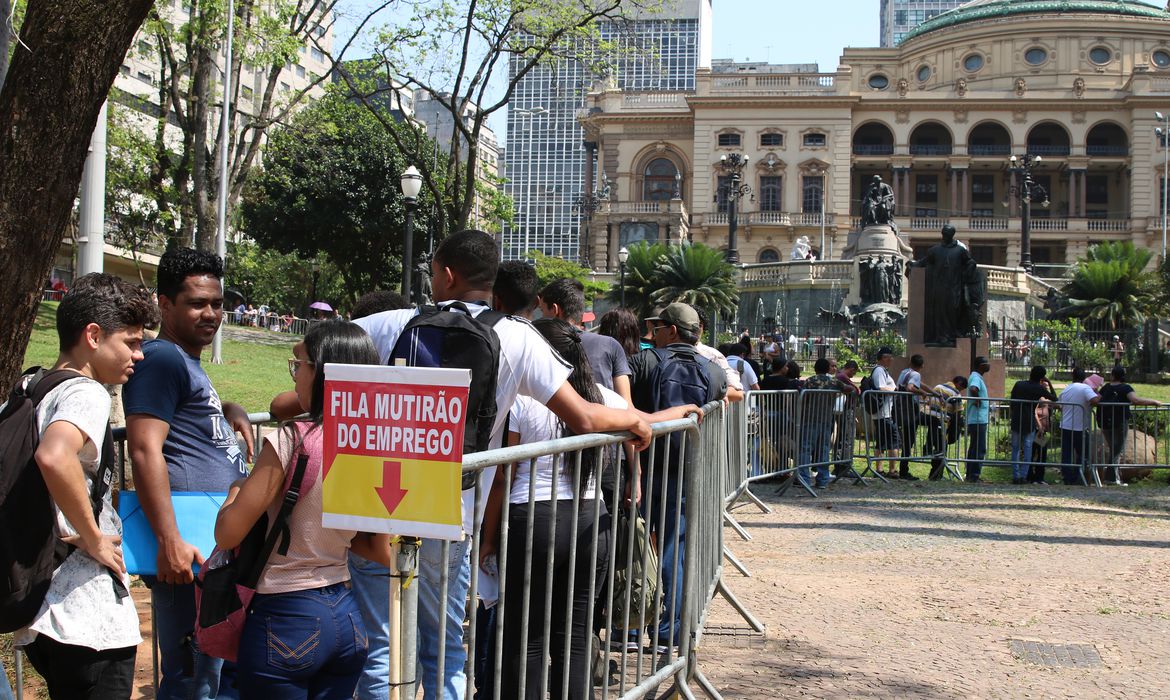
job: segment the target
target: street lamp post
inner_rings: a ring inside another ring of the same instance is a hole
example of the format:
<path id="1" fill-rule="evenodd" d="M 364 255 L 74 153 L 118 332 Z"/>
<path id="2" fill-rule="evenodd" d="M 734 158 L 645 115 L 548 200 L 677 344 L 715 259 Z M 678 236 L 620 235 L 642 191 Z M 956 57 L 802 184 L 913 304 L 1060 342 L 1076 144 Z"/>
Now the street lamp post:
<path id="1" fill-rule="evenodd" d="M 730 176 L 730 183 L 726 193 L 728 214 L 728 246 L 726 256 L 727 261 L 734 265 L 739 264 L 739 257 L 737 247 L 738 208 L 738 201 L 744 196 L 750 197 L 752 192 L 751 186 L 745 183 L 741 183 L 742 171 L 749 161 L 749 156 L 737 153 L 733 153 L 720 156 L 719 170 L 723 173 Z"/>
<path id="2" fill-rule="evenodd" d="M 1040 156 L 1027 153 L 1020 157 L 1012 155 L 1009 160 L 1009 172 L 1019 174 L 1021 178 L 1020 184 L 1008 186 L 1008 197 L 1017 196 L 1021 204 L 1021 250 L 1020 265 L 1027 273 L 1031 273 L 1033 268 L 1031 256 L 1031 205 L 1034 199 L 1041 198 L 1040 205 L 1046 208 L 1049 204 L 1048 191 L 1032 179 L 1032 167 L 1042 160 Z"/>
<path id="3" fill-rule="evenodd" d="M 404 249 L 402 265 L 402 282 L 401 293 L 410 303 L 413 299 L 412 288 L 413 246 L 413 219 L 418 197 L 422 186 L 422 179 L 421 175 L 415 166 L 411 165 L 403 173 L 400 180 L 400 184 L 403 194 L 406 211 Z"/>
<path id="4" fill-rule="evenodd" d="M 618 253 L 620 276 L 619 288 L 620 290 L 620 301 L 623 308 L 625 307 L 625 294 L 626 290 L 624 285 L 626 268 L 629 252 L 627 248 L 623 246 Z"/>
<path id="5" fill-rule="evenodd" d="M 588 259 L 591 246 L 588 244 L 591 226 L 592 216 L 603 203 L 609 201 L 612 190 L 612 182 L 602 173 L 602 187 L 598 190 L 588 193 L 582 193 L 573 203 L 572 208 L 580 214 L 584 230 L 581 236 L 582 240 L 578 251 L 584 251 L 581 262 L 586 267 L 592 268 L 592 261 Z M 607 260 L 606 268 L 610 263 Z"/>
<path id="6" fill-rule="evenodd" d="M 1170 114 L 1164 115 L 1161 111 L 1155 111 L 1155 118 L 1164 125 L 1156 128 L 1155 133 L 1161 139 L 1161 143 L 1164 154 L 1164 164 L 1162 178 L 1162 200 L 1161 215 L 1162 237 L 1162 260 L 1166 261 L 1167 249 L 1167 219 L 1168 191 L 1168 185 L 1170 185 Z"/>

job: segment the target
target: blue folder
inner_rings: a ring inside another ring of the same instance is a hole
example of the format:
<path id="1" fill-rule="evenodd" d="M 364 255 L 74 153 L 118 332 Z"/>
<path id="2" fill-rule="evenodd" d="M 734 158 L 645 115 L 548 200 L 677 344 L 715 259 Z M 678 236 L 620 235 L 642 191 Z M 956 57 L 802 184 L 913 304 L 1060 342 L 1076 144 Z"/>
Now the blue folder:
<path id="1" fill-rule="evenodd" d="M 119 496 L 118 512 L 123 524 L 123 545 L 124 559 L 128 573 L 136 575 L 153 575 L 157 573 L 157 540 L 134 491 L 122 491 Z M 214 547 L 214 525 L 220 508 L 226 497 L 227 493 L 191 492 L 174 492 L 171 496 L 178 529 L 183 540 L 197 547 L 203 557 L 209 557 Z"/>

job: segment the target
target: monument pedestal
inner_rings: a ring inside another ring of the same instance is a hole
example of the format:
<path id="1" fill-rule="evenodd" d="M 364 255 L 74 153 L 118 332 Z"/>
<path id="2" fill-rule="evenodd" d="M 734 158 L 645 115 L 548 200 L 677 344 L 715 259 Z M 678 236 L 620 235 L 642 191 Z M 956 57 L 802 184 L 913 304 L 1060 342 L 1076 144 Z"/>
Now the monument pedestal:
<path id="1" fill-rule="evenodd" d="M 954 348 L 929 346 L 923 342 L 925 319 L 925 268 L 913 268 L 909 279 L 909 310 L 907 318 L 907 349 L 905 358 L 895 358 L 894 365 L 899 372 L 909 365 L 909 357 L 915 354 L 921 354 L 925 361 L 923 376 L 924 384 L 931 386 L 948 381 L 956 375 L 969 376 L 972 370 L 971 364 L 974 357 L 981 355 L 988 357 L 991 363 L 991 371 L 984 377 L 990 397 L 1004 397 L 1006 387 L 1006 365 L 1002 358 L 990 356 L 989 341 L 986 337 L 975 338 L 974 349 L 970 338 L 958 338 Z"/>

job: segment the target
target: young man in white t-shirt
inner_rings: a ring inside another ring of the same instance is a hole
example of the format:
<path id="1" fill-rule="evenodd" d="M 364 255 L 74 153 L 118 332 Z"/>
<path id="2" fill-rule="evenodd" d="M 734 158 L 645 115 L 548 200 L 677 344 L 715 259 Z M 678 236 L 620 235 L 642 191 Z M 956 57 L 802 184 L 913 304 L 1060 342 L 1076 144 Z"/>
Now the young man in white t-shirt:
<path id="1" fill-rule="evenodd" d="M 1083 466 L 1087 461 L 1086 432 L 1092 429 L 1091 410 L 1102 398 L 1085 383 L 1086 373 L 1082 368 L 1076 367 L 1072 371 L 1072 382 L 1061 393 L 1058 400 L 1061 410 L 1061 455 L 1063 483 L 1067 485 L 1077 485 L 1086 484 Z"/>
<path id="2" fill-rule="evenodd" d="M 31 625 L 15 633 L 14 639 L 44 678 L 52 698 L 129 699 L 132 690 L 136 649 L 141 640 L 137 614 L 129 589 L 121 543 L 122 525 L 106 488 L 96 515 L 91 497 L 99 469 L 110 412 L 110 397 L 104 385 L 123 385 L 133 372 L 134 363 L 142 359 L 143 328 L 156 325 L 159 313 L 143 290 L 110 275 L 95 273 L 80 277 L 63 298 L 56 314 L 61 351 L 51 371 L 40 380 L 45 382 L 58 371 L 73 375 L 47 393 L 37 406 L 36 416 L 40 439 L 35 456 L 56 512 L 56 534 L 75 548 L 53 573 L 46 597 Z"/>
<path id="3" fill-rule="evenodd" d="M 501 344 L 496 392 L 497 414 L 491 437 L 492 448 L 501 444 L 504 425 L 517 395 L 527 396 L 546 406 L 577 434 L 629 430 L 638 436 L 637 447 L 644 450 L 651 437 L 650 425 L 636 413 L 587 402 L 566 382 L 571 371 L 527 321 L 509 317 L 493 326 Z M 462 630 L 470 578 L 469 539 L 450 544 L 448 562 L 440 562 L 441 541 L 424 539 L 420 548 L 419 569 L 418 652 L 424 698 L 464 699 L 465 690 L 464 667 L 466 659 Z M 467 230 L 449 235 L 436 249 L 432 263 L 432 296 L 440 307 L 460 300 L 474 316 L 488 308 L 498 267 L 498 250 L 491 236 L 481 231 Z M 388 359 L 401 332 L 417 313 L 416 309 L 383 312 L 355 321 L 369 333 L 384 362 Z M 438 694 L 438 651 L 441 573 L 447 570 L 455 572 L 448 584 L 444 664 L 443 695 Z M 475 511 L 485 504 L 476 502 L 474 489 L 463 492 L 463 531 L 473 535 Z M 495 474 L 492 468 L 480 475 L 485 495 Z"/>
<path id="4" fill-rule="evenodd" d="M 874 419 L 874 425 L 876 432 L 877 457 L 887 457 L 887 471 L 881 472 L 879 460 L 875 460 L 875 468 L 889 478 L 898 478 L 898 473 L 894 471 L 894 459 L 899 453 L 901 446 L 900 432 L 892 417 L 893 396 L 880 398 L 878 414 Z M 886 346 L 879 349 L 877 363 L 873 369 L 870 377 L 874 390 L 893 392 L 898 388 L 889 371 L 892 361 L 892 350 Z"/>

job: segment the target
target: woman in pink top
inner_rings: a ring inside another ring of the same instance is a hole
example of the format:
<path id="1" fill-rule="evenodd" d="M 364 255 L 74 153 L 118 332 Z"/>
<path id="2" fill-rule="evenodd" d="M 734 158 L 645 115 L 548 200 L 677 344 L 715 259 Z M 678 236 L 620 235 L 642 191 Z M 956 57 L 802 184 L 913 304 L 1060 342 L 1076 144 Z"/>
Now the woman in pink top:
<path id="1" fill-rule="evenodd" d="M 309 412 L 309 420 L 291 422 L 266 437 L 256 465 L 247 479 L 233 485 L 217 519 L 215 534 L 218 546 L 227 549 L 238 545 L 264 512 L 274 518 L 282 499 L 287 470 L 301 451 L 310 456 L 300 498 L 287 522 L 291 540 L 286 554 L 273 553 L 266 564 L 242 634 L 238 662 L 240 699 L 289 700 L 351 699 L 367 655 L 367 633 L 358 607 L 350 591 L 347 558 L 349 550 L 390 567 L 389 537 L 322 528 L 321 484 L 324 363 L 379 364 L 379 355 L 365 332 L 353 323 L 332 319 L 311 326 L 303 341 L 295 345 L 289 367 L 301 407 Z"/>

